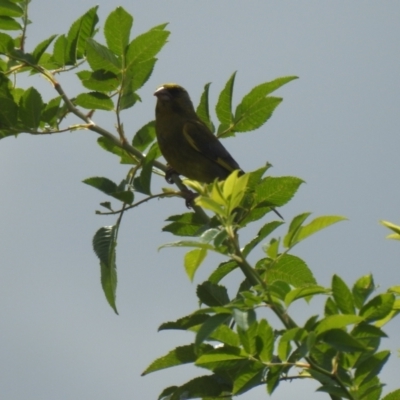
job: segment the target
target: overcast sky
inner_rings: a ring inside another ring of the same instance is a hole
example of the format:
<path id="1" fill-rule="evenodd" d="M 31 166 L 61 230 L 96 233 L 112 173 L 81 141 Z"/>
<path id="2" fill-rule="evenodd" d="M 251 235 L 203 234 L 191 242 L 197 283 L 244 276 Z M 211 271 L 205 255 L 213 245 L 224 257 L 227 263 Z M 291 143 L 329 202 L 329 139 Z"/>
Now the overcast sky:
<path id="1" fill-rule="evenodd" d="M 391 1 L 209 1 L 128 1 L 86 0 L 63 2 L 43 0 L 31 2 L 27 45 L 29 49 L 54 33 L 66 33 L 72 22 L 95 4 L 99 4 L 101 38 L 105 17 L 119 4 L 135 17 L 133 36 L 169 21 L 170 41 L 161 52 L 152 77 L 140 91 L 142 103 L 123 113 L 125 130 L 130 137 L 141 126 L 154 118 L 154 88 L 165 82 L 176 82 L 187 88 L 196 105 L 205 83 L 212 82 L 209 101 L 213 105 L 231 73 L 238 70 L 233 98 L 236 103 L 254 86 L 281 76 L 296 75 L 301 77 L 276 92 L 285 99 L 268 123 L 257 131 L 226 140 L 224 144 L 245 171 L 253 170 L 268 161 L 275 167 L 269 171 L 275 176 L 294 175 L 306 181 L 292 201 L 281 210 L 287 222 L 301 212 L 312 211 L 314 216 L 332 214 L 345 216 L 350 220 L 336 225 L 298 245 L 292 253 L 305 259 L 321 285 L 329 285 L 333 273 L 340 274 L 350 286 L 360 276 L 371 273 L 382 291 L 395 284 L 400 284 L 399 242 L 384 239 L 389 232 L 377 223 L 381 218 L 400 224 L 399 152 L 400 94 L 400 2 Z M 161 231 L 165 217 L 186 211 L 183 202 L 176 199 L 151 202 L 126 214 L 120 232 L 117 257 L 119 279 L 117 303 L 120 315 L 116 316 L 105 301 L 100 284 L 98 262 L 91 248 L 92 236 L 100 226 L 113 224 L 116 218 L 96 216 L 94 212 L 107 197 L 80 182 L 90 176 L 105 176 L 119 182 L 129 169 L 96 144 L 97 135 L 85 131 L 42 137 L 21 136 L 0 141 L 1 186 L 0 237 L 2 276 L 0 283 L 0 318 L 2 322 L 0 353 L 0 397 L 13 400 L 156 399 L 163 388 L 184 382 L 203 370 L 180 366 L 141 378 L 140 373 L 156 358 L 178 345 L 191 342 L 192 334 L 171 331 L 156 333 L 160 323 L 184 316 L 197 308 L 194 286 L 205 279 L 219 259 L 211 258 L 200 270 L 193 284 L 188 281 L 183 268 L 183 249 L 167 249 L 157 252 L 158 246 L 175 238 Z M 391 349 L 393 353 L 382 374 L 386 392 L 398 387 L 400 322 L 396 321 L 385 328 L 391 338 L 383 341 L 382 349 Z M 326 395 L 313 392 L 318 385 L 312 382 L 296 381 L 281 384 L 273 397 L 281 399 L 327 399 Z M 300 322 L 322 309 L 322 297 L 308 306 L 303 301 L 292 308 L 293 317 Z M 72 98 L 81 89 L 74 76 L 60 75 L 60 82 Z M 57 95 L 43 79 L 35 77 L 20 84 L 41 86 L 46 100 Z M 115 127 L 112 114 L 95 113 L 95 121 L 111 130 Z M 257 400 L 266 398 L 265 387 L 259 387 L 241 398 Z M 167 184 L 160 178 L 153 181 L 154 192 Z"/>

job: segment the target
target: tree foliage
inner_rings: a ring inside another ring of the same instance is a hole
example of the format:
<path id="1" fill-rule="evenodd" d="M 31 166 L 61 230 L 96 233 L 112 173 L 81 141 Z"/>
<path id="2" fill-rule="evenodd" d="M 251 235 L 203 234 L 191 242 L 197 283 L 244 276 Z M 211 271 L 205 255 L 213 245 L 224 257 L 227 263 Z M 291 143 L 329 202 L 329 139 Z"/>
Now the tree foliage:
<path id="1" fill-rule="evenodd" d="M 310 220 L 310 212 L 294 216 L 280 236 L 275 233 L 285 222 L 270 219 L 274 208 L 283 206 L 293 199 L 303 180 L 293 176 L 273 177 L 267 175 L 269 164 L 240 176 L 235 171 L 224 181 L 207 185 L 173 176 L 177 189 L 153 193 L 151 179 L 154 174 L 163 174 L 167 167 L 161 162 L 153 121 L 148 122 L 129 139 L 125 135 L 121 112 L 132 107 L 141 99 L 137 92 L 149 79 L 157 60 L 157 55 L 170 36 L 165 24 L 158 25 L 132 39 L 130 34 L 134 18 L 120 6 L 111 12 L 104 23 L 104 40 L 97 39 L 97 7 L 93 7 L 75 21 L 67 33 L 50 36 L 29 52 L 25 47 L 29 0 L 2 0 L 0 6 L 0 139 L 27 133 L 33 135 L 49 135 L 74 130 L 90 130 L 99 134 L 98 145 L 116 156 L 119 162 L 128 166 L 128 171 L 119 184 L 99 175 L 82 181 L 100 191 L 109 199 L 99 204 L 104 208 L 98 214 L 116 214 L 116 224 L 99 228 L 93 238 L 93 247 L 100 263 L 101 282 L 107 301 L 116 313 L 117 272 L 116 251 L 119 229 L 124 213 L 154 198 L 178 196 L 184 197 L 188 187 L 197 194 L 192 211 L 170 216 L 162 230 L 174 234 L 179 240 L 161 247 L 187 247 L 183 265 L 191 281 L 210 252 L 217 252 L 225 259 L 196 290 L 200 305 L 197 310 L 176 320 L 161 324 L 160 330 L 187 330 L 193 332 L 193 342 L 173 349 L 150 364 L 142 374 L 190 363 L 207 370 L 208 374 L 197 377 L 182 385 L 168 387 L 160 394 L 159 399 L 201 398 L 205 399 L 230 398 L 262 384 L 271 395 L 280 384 L 290 379 L 313 379 L 319 383 L 318 391 L 324 392 L 333 399 L 376 400 L 381 398 L 383 384 L 378 375 L 390 356 L 389 351 L 380 349 L 380 340 L 387 336 L 381 328 L 397 315 L 400 309 L 400 289 L 397 285 L 377 294 L 372 275 L 363 275 L 350 287 L 337 275 L 333 275 L 330 287 L 320 286 L 306 262 L 291 252 L 295 246 L 315 233 L 345 219 L 340 216 L 320 216 Z M 253 87 L 234 108 L 232 99 L 236 72 L 228 80 L 216 102 L 217 125 L 209 118 L 209 84 L 205 85 L 196 112 L 219 138 L 259 129 L 283 100 L 270 94 L 297 77 L 282 77 Z M 298 324 L 290 314 L 290 306 L 295 302 L 308 301 L 317 296 L 325 302 L 323 314 L 311 316 L 304 324 Z M 54 88 L 55 97 L 46 102 L 36 87 L 20 88 L 17 77 L 20 73 L 44 76 Z M 82 93 L 69 95 L 55 76 L 74 73 L 83 87 Z M 110 112 L 115 115 L 116 131 L 110 132 L 94 122 L 94 112 Z M 234 296 L 229 296 L 227 288 L 222 283 L 227 276 L 239 268 L 244 277 Z M 262 227 L 248 243 L 240 243 L 239 232 L 262 220 Z M 388 237 L 399 240 L 400 227 L 383 220 L 382 223 L 394 232 Z M 249 255 L 262 244 L 263 257 L 254 263 L 249 262 Z M 276 314 L 281 324 L 272 326 L 267 313 Z M 384 396 L 385 400 L 398 399 L 400 394 L 399 390 Z"/>

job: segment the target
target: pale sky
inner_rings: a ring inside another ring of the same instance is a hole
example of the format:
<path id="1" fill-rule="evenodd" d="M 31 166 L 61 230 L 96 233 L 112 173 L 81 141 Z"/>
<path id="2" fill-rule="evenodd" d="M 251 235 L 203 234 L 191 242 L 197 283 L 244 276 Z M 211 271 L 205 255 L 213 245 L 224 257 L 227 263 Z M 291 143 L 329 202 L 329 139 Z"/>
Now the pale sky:
<path id="1" fill-rule="evenodd" d="M 232 73 L 238 71 L 234 90 L 236 103 L 254 86 L 281 76 L 296 75 L 300 77 L 275 93 L 285 99 L 267 124 L 255 132 L 241 134 L 223 142 L 243 169 L 249 171 L 271 162 L 273 176 L 294 175 L 306 181 L 292 201 L 281 209 L 286 221 L 303 212 L 312 211 L 314 216 L 335 214 L 349 218 L 296 246 L 292 253 L 303 258 L 322 285 L 329 285 L 333 274 L 337 273 L 351 286 L 359 276 L 372 273 L 381 291 L 400 283 L 399 242 L 384 239 L 389 232 L 377 222 L 382 219 L 400 224 L 399 152 L 400 100 L 400 3 L 368 1 L 184 1 L 127 1 L 85 0 L 64 2 L 32 0 L 27 45 L 30 49 L 53 33 L 66 33 L 71 23 L 95 4 L 100 5 L 100 42 L 105 18 L 119 4 L 135 17 L 133 37 L 166 21 L 172 33 L 168 43 L 161 52 L 152 77 L 140 91 L 142 103 L 123 113 L 125 129 L 129 137 L 145 123 L 154 118 L 154 88 L 165 82 L 176 82 L 187 88 L 196 105 L 205 83 L 211 82 L 210 103 L 213 108 L 219 93 Z M 155 359 L 177 346 L 192 342 L 192 334 L 172 331 L 156 333 L 160 323 L 180 318 L 196 309 L 195 287 L 205 279 L 219 259 L 212 257 L 200 268 L 194 283 L 189 282 L 183 268 L 184 249 L 157 250 L 159 245 L 176 239 L 160 230 L 169 215 L 185 212 L 184 202 L 176 199 L 151 202 L 124 215 L 117 251 L 118 284 L 117 303 L 120 315 L 116 316 L 105 300 L 100 284 L 99 266 L 90 244 L 98 227 L 115 223 L 115 217 L 96 216 L 94 212 L 108 198 L 80 181 L 91 176 L 104 176 L 119 182 L 129 169 L 96 144 L 96 134 L 85 131 L 55 135 L 51 137 L 33 137 L 25 134 L 0 141 L 1 195 L 1 228 L 2 278 L 0 282 L 0 312 L 2 338 L 0 348 L 0 398 L 13 400 L 156 399 L 164 387 L 182 383 L 207 371 L 184 366 L 140 377 L 140 373 Z M 381 376 L 385 393 L 398 387 L 400 321 L 394 321 L 383 329 L 390 335 L 381 345 L 393 353 Z M 281 384 L 273 396 L 278 399 L 327 399 L 327 395 L 314 392 L 318 383 L 298 380 Z M 310 304 L 299 302 L 290 311 L 299 323 L 322 309 L 323 300 L 321 296 Z M 41 86 L 46 100 L 57 95 L 42 78 L 20 80 L 20 86 Z M 60 75 L 60 82 L 72 98 L 80 89 L 75 76 Z M 113 131 L 113 113 L 95 113 L 94 121 Z M 258 400 L 267 398 L 265 387 L 259 387 L 240 398 Z M 155 192 L 168 185 L 161 179 L 154 179 L 153 188 Z M 242 236 L 250 238 L 258 226 Z M 287 231 L 285 226 L 277 232 L 282 236 Z M 230 280 L 232 290 L 239 279 Z"/>

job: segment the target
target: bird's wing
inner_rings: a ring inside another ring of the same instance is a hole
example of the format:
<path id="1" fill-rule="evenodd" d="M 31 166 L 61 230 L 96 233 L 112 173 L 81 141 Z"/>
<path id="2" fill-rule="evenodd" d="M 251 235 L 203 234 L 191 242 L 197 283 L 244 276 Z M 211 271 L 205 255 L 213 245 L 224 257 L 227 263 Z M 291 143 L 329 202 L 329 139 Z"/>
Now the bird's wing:
<path id="1" fill-rule="evenodd" d="M 221 143 L 201 121 L 189 121 L 184 124 L 183 130 L 183 134 L 188 143 L 197 151 L 210 160 L 218 164 L 225 169 L 230 172 L 237 169 L 241 169 L 240 167 Z"/>

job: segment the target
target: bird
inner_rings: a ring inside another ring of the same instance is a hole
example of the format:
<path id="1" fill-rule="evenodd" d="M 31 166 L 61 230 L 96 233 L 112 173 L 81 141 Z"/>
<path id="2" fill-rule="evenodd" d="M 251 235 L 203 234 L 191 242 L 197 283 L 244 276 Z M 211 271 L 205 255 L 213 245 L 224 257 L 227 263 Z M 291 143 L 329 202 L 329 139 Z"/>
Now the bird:
<path id="1" fill-rule="evenodd" d="M 209 128 L 198 116 L 188 93 L 182 86 L 174 83 L 166 83 L 159 87 L 154 93 L 157 98 L 155 114 L 155 131 L 160 150 L 173 172 L 202 183 L 212 183 L 215 179 L 224 180 L 235 170 L 239 170 L 239 175 L 244 173 L 239 165 Z M 271 207 L 273 211 L 280 215 L 275 209 Z"/>

